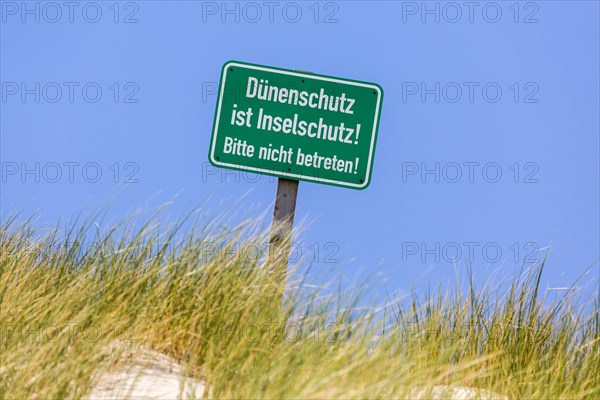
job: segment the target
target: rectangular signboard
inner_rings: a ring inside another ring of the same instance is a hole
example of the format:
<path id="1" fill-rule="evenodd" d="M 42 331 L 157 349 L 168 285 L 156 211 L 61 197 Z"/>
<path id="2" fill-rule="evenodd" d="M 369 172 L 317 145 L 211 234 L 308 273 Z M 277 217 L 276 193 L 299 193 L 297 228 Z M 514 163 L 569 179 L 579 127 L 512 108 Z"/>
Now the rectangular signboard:
<path id="1" fill-rule="evenodd" d="M 383 95 L 383 89 L 377 84 L 302 72 L 231 61 L 223 65 L 209 154 L 210 162 L 215 166 L 286 178 L 358 189 L 365 189 L 370 183 Z"/>

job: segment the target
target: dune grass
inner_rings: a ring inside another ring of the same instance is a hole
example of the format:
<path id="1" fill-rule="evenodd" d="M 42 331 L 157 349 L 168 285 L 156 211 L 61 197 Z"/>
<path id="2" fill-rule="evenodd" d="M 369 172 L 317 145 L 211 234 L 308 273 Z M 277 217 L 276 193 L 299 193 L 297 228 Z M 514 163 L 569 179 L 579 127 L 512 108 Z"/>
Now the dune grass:
<path id="1" fill-rule="evenodd" d="M 295 270 L 288 281 L 275 272 L 279 264 L 266 262 L 243 243 L 264 242 L 261 227 L 251 223 L 228 229 L 198 224 L 160 228 L 153 219 L 138 227 L 128 222 L 100 234 L 92 223 L 64 234 L 38 231 L 32 222 L 9 217 L 0 226 L 0 398 L 82 398 L 88 393 L 100 371 L 118 367 L 122 360 L 117 342 L 151 349 L 172 356 L 185 366 L 187 374 L 206 381 L 211 398 L 406 398 L 412 388 L 438 385 L 467 386 L 493 391 L 514 399 L 600 399 L 600 331 L 599 300 L 566 296 L 552 301 L 541 298 L 538 285 L 544 264 L 522 272 L 507 287 L 470 285 L 464 290 L 439 290 L 391 300 L 386 307 L 364 308 L 360 290 L 327 296 L 306 281 L 311 274 Z M 220 243 L 219 251 L 207 252 L 206 242 Z"/>

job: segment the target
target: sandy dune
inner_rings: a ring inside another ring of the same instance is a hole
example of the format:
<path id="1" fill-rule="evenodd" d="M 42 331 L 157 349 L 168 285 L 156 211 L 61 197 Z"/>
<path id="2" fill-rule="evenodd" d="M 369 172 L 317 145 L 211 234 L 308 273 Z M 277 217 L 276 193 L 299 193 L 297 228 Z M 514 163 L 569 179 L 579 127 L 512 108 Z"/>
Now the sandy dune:
<path id="1" fill-rule="evenodd" d="M 170 357 L 150 350 L 142 350 L 129 355 L 137 354 L 131 358 L 121 370 L 105 373 L 99 377 L 97 383 L 87 397 L 88 400 L 128 399 L 151 399 L 172 400 L 180 398 L 189 399 L 201 398 L 205 389 L 204 381 L 185 377 L 183 367 Z M 408 399 L 415 400 L 425 399 L 440 400 L 444 399 L 463 400 L 508 400 L 508 397 L 487 391 L 466 387 L 434 386 L 432 387 L 417 387 L 410 389 Z"/>
<path id="2" fill-rule="evenodd" d="M 182 366 L 169 357 L 153 351 L 144 350 L 135 355 L 120 371 L 108 372 L 100 376 L 97 383 L 86 399 L 93 400 L 124 399 L 151 399 L 172 400 L 180 398 L 188 399 L 193 398 L 201 398 L 204 391 L 204 382 L 185 377 Z"/>

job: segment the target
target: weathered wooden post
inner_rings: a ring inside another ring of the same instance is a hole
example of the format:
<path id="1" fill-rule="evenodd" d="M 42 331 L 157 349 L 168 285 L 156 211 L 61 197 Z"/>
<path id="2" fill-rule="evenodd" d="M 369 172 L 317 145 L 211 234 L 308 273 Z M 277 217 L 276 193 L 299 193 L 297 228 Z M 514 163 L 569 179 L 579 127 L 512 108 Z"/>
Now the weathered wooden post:
<path id="1" fill-rule="evenodd" d="M 272 268 L 278 270 L 285 276 L 289 254 L 293 230 L 293 224 L 294 220 L 299 181 L 283 178 L 278 178 L 278 182 L 271 228 L 269 246 L 269 262 Z"/>

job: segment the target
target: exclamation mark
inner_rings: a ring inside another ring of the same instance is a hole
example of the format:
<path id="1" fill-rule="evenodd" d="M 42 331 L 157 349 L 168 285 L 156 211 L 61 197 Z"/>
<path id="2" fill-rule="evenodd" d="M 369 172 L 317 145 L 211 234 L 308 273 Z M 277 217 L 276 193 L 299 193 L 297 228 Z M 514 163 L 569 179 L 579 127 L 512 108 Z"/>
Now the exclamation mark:
<path id="1" fill-rule="evenodd" d="M 356 138 L 354 142 L 356 144 L 358 144 L 359 135 L 360 133 L 361 124 L 357 124 L 356 131 Z"/>
<path id="2" fill-rule="evenodd" d="M 357 174 L 357 171 L 359 162 L 359 158 L 357 156 L 356 159 L 354 166 L 354 174 Z"/>

